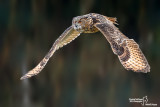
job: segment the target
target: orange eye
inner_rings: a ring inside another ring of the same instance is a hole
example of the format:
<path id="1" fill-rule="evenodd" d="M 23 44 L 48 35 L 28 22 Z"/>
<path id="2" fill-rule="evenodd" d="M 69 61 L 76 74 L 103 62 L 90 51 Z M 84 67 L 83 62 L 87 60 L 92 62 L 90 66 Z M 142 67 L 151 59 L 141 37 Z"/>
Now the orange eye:
<path id="1" fill-rule="evenodd" d="M 79 20 L 78 23 L 81 23 L 81 20 Z"/>

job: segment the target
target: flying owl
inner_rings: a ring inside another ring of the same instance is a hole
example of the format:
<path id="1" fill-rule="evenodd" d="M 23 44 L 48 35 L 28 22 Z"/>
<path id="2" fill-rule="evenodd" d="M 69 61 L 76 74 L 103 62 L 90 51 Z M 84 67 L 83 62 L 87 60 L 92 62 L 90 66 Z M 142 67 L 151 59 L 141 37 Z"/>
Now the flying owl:
<path id="1" fill-rule="evenodd" d="M 72 21 L 72 25 L 65 30 L 61 35 L 54 43 L 50 50 L 49 51 L 39 64 L 34 68 L 28 72 L 28 73 L 21 77 L 21 80 L 32 77 L 33 76 L 38 74 L 45 66 L 50 58 L 55 52 L 55 51 L 71 42 L 72 41 L 76 38 L 82 33 L 94 33 L 100 31 L 105 37 L 108 41 L 114 54 L 117 55 L 121 63 L 124 67 L 125 69 L 134 71 L 135 72 L 141 72 L 145 73 L 150 72 L 150 67 L 145 57 L 140 49 L 138 44 L 132 39 L 130 39 L 127 37 L 122 33 L 119 30 L 115 25 L 117 20 L 116 19 L 116 18 L 109 17 L 94 13 L 91 13 L 81 16 L 74 17 Z"/>

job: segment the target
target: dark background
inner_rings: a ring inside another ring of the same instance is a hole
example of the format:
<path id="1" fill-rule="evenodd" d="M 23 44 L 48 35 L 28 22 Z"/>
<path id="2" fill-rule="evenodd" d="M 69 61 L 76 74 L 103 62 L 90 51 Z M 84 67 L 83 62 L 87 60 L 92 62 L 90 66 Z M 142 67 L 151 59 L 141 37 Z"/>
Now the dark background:
<path id="1" fill-rule="evenodd" d="M 160 0 L 77 0 L 0 0 L 0 107 L 141 107 L 141 103 L 130 103 L 128 98 L 142 98 L 146 95 L 148 98 L 148 103 L 156 103 L 160 107 L 160 25 Z M 29 79 L 21 81 L 20 77 L 39 63 L 51 47 L 53 43 L 67 27 L 71 26 L 72 19 L 73 17 L 90 13 L 92 12 L 112 17 L 117 17 L 119 25 L 117 27 L 126 35 L 130 38 L 132 38 L 139 44 L 151 67 L 151 72 L 146 74 L 140 73 L 135 73 L 132 71 L 125 70 L 119 61 L 116 55 L 114 55 L 109 45 L 109 44 L 101 33 L 89 34 L 83 34 L 74 41 L 63 48 L 57 51 L 40 74 Z"/>

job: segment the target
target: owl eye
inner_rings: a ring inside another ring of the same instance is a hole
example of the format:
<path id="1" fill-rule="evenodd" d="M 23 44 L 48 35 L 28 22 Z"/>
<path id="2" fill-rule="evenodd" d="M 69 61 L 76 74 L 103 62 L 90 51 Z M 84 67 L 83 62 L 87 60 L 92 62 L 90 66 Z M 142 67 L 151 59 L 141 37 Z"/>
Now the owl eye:
<path id="1" fill-rule="evenodd" d="M 78 23 L 81 23 L 81 20 L 79 20 Z"/>

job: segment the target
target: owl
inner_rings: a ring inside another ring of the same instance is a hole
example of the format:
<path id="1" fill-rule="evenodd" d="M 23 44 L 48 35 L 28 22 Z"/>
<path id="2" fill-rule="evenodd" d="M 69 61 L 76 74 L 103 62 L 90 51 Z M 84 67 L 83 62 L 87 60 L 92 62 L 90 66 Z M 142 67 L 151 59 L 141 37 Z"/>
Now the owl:
<path id="1" fill-rule="evenodd" d="M 114 54 L 117 55 L 121 63 L 124 67 L 125 69 L 134 71 L 135 72 L 141 72 L 145 73 L 150 72 L 150 67 L 138 44 L 132 39 L 130 39 L 127 37 L 122 33 L 119 30 L 115 25 L 117 20 L 116 19 L 116 18 L 109 17 L 99 14 L 94 13 L 91 13 L 81 16 L 74 17 L 72 21 L 72 25 L 65 30 L 61 35 L 54 43 L 49 51 L 39 64 L 34 68 L 28 72 L 28 73 L 21 77 L 21 80 L 32 77 L 33 76 L 38 74 L 45 66 L 50 58 L 55 52 L 57 50 L 68 44 L 76 38 L 82 33 L 94 33 L 100 31 L 105 37 L 109 43 Z"/>

